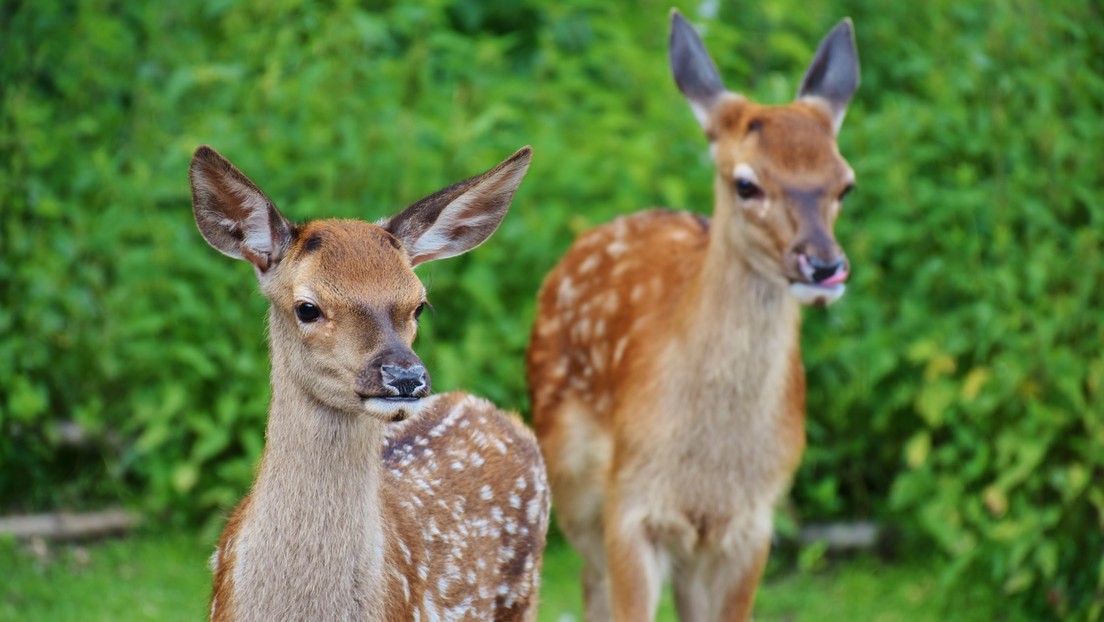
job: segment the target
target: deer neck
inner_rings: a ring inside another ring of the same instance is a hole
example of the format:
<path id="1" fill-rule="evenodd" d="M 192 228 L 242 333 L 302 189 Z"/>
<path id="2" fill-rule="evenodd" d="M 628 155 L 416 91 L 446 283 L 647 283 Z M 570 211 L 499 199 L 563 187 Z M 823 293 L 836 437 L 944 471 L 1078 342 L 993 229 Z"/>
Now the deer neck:
<path id="1" fill-rule="evenodd" d="M 787 284 L 771 266 L 778 261 L 764 252 L 746 232 L 747 223 L 740 221 L 732 206 L 720 205 L 719 198 L 710 229 L 710 237 L 700 270 L 692 282 L 676 316 L 682 323 L 681 337 L 673 346 L 677 351 L 675 360 L 687 361 L 675 374 L 679 385 L 687 388 L 678 397 L 689 402 L 692 410 L 723 418 L 730 423 L 734 408 L 747 417 L 757 417 L 764 411 L 777 410 L 776 403 L 784 386 L 797 342 L 800 317 L 799 305 L 789 292 Z"/>
<path id="2" fill-rule="evenodd" d="M 253 539 L 244 556 L 254 562 L 237 568 L 255 572 L 254 582 L 272 587 L 272 591 L 263 588 L 252 592 L 272 600 L 293 599 L 293 593 L 316 594 L 310 602 L 281 604 L 292 608 L 301 607 L 301 615 L 316 619 L 347 619 L 350 613 L 380 612 L 380 602 L 368 602 L 382 593 L 383 560 L 386 538 L 380 507 L 383 424 L 373 417 L 333 411 L 317 401 L 295 378 L 294 359 L 276 321 L 270 321 L 272 373 L 272 392 L 264 455 L 251 496 L 251 509 L 242 535 Z M 289 585 L 301 586 L 287 591 Z"/>

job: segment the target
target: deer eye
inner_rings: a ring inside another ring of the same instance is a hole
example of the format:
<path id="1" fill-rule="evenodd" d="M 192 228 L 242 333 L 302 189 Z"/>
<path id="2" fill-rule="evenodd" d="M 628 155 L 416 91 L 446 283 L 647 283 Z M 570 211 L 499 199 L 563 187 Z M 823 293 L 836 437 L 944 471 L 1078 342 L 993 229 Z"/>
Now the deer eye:
<path id="1" fill-rule="evenodd" d="M 303 323 L 308 323 L 318 321 L 321 317 L 321 310 L 315 305 L 308 302 L 303 302 L 295 305 L 295 314 L 299 321 Z"/>
<path id="2" fill-rule="evenodd" d="M 737 178 L 734 183 L 735 188 L 737 195 L 742 199 L 747 200 L 762 196 L 762 190 L 753 182 L 744 178 Z"/>
<path id="3" fill-rule="evenodd" d="M 427 304 L 426 302 L 423 302 L 418 305 L 414 311 L 413 316 L 416 322 L 420 316 L 426 308 Z"/>

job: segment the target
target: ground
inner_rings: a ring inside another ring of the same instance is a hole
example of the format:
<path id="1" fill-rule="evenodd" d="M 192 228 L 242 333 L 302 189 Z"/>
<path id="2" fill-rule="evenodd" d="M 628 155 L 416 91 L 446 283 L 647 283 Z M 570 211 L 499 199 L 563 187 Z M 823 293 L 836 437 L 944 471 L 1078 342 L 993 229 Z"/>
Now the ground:
<path id="1" fill-rule="evenodd" d="M 212 546 L 194 533 L 148 534 L 78 546 L 51 546 L 0 541 L 0 621 L 48 622 L 143 621 L 193 621 L 205 618 L 210 578 L 206 562 Z M 939 605 L 938 562 L 932 558 L 891 565 L 866 557 L 836 562 L 818 573 L 773 571 L 758 595 L 755 622 L 824 622 L 861 620 L 875 622 L 946 622 L 984 620 L 1018 620 L 1001 614 L 1000 596 L 978 592 L 959 599 L 956 606 Z M 553 542 L 546 554 L 540 622 L 581 621 L 578 579 L 581 563 L 577 555 L 563 543 Z M 658 620 L 675 621 L 669 596 L 665 598 Z"/>

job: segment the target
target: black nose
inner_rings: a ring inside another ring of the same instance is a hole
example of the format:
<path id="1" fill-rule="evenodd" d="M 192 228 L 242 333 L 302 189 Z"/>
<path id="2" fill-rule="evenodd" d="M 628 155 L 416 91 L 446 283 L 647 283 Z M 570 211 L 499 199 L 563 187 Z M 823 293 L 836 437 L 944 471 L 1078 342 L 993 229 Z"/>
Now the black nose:
<path id="1" fill-rule="evenodd" d="M 833 259 L 828 261 L 824 261 L 814 256 L 810 255 L 806 257 L 809 265 L 812 270 L 808 276 L 813 283 L 820 283 L 831 278 L 839 273 L 847 271 L 846 262 L 842 257 Z"/>
<path id="2" fill-rule="evenodd" d="M 414 365 L 410 367 L 402 367 L 395 365 L 382 365 L 380 369 L 384 386 L 393 392 L 398 397 L 421 397 L 427 394 L 427 374 L 423 365 Z"/>

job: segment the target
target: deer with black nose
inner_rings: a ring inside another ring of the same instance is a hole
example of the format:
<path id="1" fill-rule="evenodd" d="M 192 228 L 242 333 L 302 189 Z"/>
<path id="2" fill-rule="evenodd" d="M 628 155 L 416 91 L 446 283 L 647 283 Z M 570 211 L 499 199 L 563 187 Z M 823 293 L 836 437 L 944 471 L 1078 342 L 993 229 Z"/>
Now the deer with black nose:
<path id="1" fill-rule="evenodd" d="M 200 147 L 193 158 L 190 174 L 195 220 L 205 239 L 221 253 L 250 262 L 268 301 L 272 392 L 264 452 L 252 489 L 231 514 L 212 561 L 215 573 L 210 618 L 217 621 L 328 620 L 534 620 L 549 502 L 545 470 L 533 436 L 514 414 L 502 412 L 485 400 L 458 392 L 430 396 L 430 377 L 412 348 L 427 292 L 413 270 L 420 263 L 463 253 L 483 242 L 498 227 L 528 167 L 531 153 L 526 147 L 487 172 L 448 187 L 375 224 L 358 220 L 319 220 L 293 225 L 252 181 L 210 147 Z"/>

